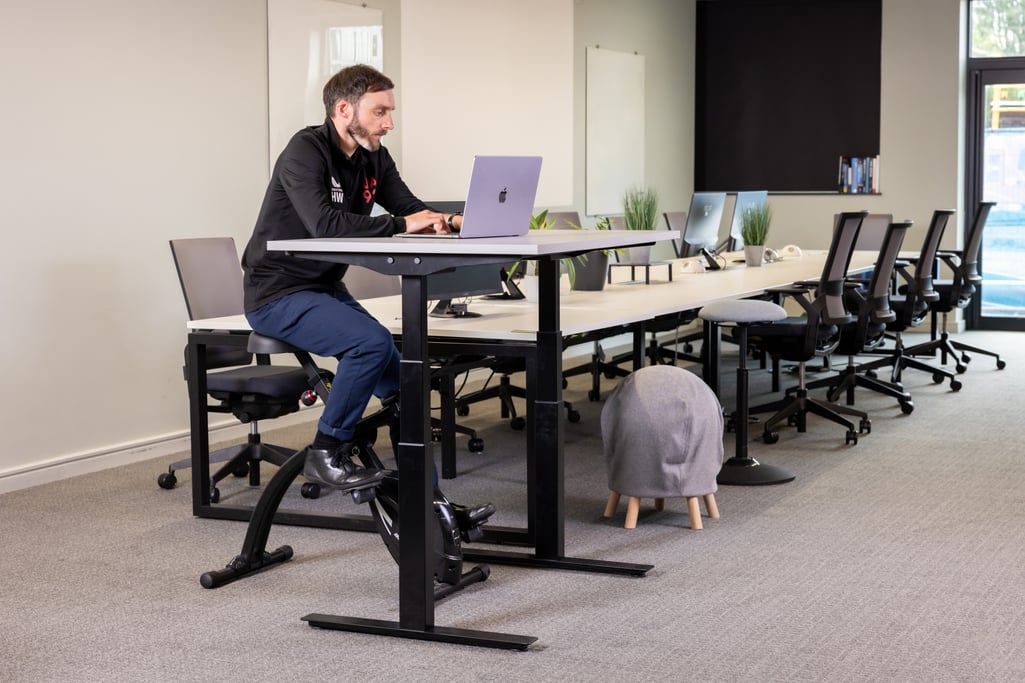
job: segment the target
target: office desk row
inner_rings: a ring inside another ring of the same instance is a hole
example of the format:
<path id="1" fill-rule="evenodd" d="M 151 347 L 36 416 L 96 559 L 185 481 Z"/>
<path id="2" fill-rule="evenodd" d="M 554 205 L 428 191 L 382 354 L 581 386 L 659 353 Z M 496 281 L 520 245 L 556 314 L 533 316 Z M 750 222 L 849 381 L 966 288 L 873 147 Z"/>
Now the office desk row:
<path id="1" fill-rule="evenodd" d="M 636 242 L 638 235 L 587 232 L 593 234 L 538 235 L 528 242 L 492 244 L 468 254 L 456 242 L 433 241 L 424 255 L 424 242 L 416 242 L 420 252 L 395 253 L 393 240 L 303 240 L 270 245 L 300 256 L 362 265 L 386 273 L 403 275 L 403 291 L 400 297 L 366 301 L 367 308 L 402 337 L 402 421 L 398 462 L 404 484 L 399 494 L 404 537 L 399 561 L 400 587 L 399 622 L 390 622 L 315 614 L 306 620 L 319 627 L 501 647 L 525 648 L 533 638 L 436 627 L 433 622 L 433 593 L 430 572 L 431 502 L 428 397 L 428 340 L 457 347 L 468 341 L 510 346 L 529 355 L 528 406 L 527 452 L 528 526 L 521 539 L 534 548 L 534 553 L 466 552 L 467 560 L 637 575 L 647 572 L 650 565 L 570 558 L 565 554 L 561 418 L 563 337 L 618 326 L 640 325 L 657 316 L 700 307 L 712 301 L 756 295 L 768 288 L 818 276 L 825 254 L 810 252 L 801 257 L 757 268 L 738 266 L 698 275 L 677 275 L 673 281 L 648 285 L 615 283 L 602 292 L 559 292 L 558 258 L 596 248 L 614 248 Z M 473 306 L 483 317 L 472 319 L 427 319 L 424 279 L 430 273 L 461 263 L 500 263 L 513 257 L 538 258 L 542 292 L 539 303 L 477 301 Z M 206 472 L 207 445 L 205 402 L 205 388 L 201 378 L 203 347 L 215 340 L 201 330 L 244 330 L 244 321 L 224 319 L 190 322 L 190 353 L 194 360 L 191 387 L 194 471 Z M 221 516 L 210 502 L 206 477 L 193 477 L 194 513 L 200 516 Z M 856 254 L 851 267 L 869 267 L 875 255 Z M 665 231 L 656 235 L 670 240 L 675 234 Z"/>

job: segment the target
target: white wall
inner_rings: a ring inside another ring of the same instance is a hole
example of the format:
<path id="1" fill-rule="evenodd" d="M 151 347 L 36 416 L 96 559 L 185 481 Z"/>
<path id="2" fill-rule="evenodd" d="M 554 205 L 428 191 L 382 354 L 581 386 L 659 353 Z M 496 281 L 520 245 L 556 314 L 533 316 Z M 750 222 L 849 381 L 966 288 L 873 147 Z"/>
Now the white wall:
<path id="1" fill-rule="evenodd" d="M 0 407 L 5 445 L 0 453 L 0 491 L 156 453 L 154 443 L 186 448 L 187 406 L 181 367 L 185 312 L 167 246 L 170 237 L 233 235 L 240 247 L 247 240 L 265 187 L 267 168 L 266 3 L 258 1 L 54 0 L 49 3 L 6 3 L 0 8 L 3 115 L 0 130 L 0 205 L 4 206 L 6 246 L 0 253 L 0 274 L 7 331 L 0 342 L 5 382 Z M 833 212 L 865 208 L 925 223 L 934 207 L 960 207 L 962 69 L 959 62 L 961 0 L 934 0 L 925 14 L 917 0 L 885 0 L 883 11 L 882 195 L 878 197 L 771 197 L 776 213 L 773 235 L 780 241 L 822 247 Z M 538 24 L 553 20 L 560 30 L 542 42 L 525 35 L 521 49 L 563 56 L 572 44 L 572 122 L 560 133 L 572 139 L 571 208 L 584 208 L 583 61 L 586 44 L 646 54 L 646 136 L 642 143 L 625 134 L 609 144 L 644 144 L 648 181 L 659 190 L 665 209 L 686 207 L 692 190 L 694 0 L 580 0 L 547 2 L 529 0 L 515 5 Z M 387 142 L 403 168 L 408 162 L 418 181 L 421 150 L 404 159 L 418 121 L 434 119 L 438 110 L 473 118 L 472 94 L 452 74 L 464 74 L 467 59 L 509 68 L 507 47 L 468 56 L 454 27 L 485 36 L 509 4 L 424 0 L 433 11 L 409 10 L 415 21 L 402 14 L 415 0 L 368 0 L 385 15 L 385 69 L 396 80 L 402 117 Z M 395 66 L 427 42 L 436 73 L 414 83 Z M 516 101 L 531 110 L 502 120 L 545 123 L 549 102 L 522 91 Z M 531 56 L 530 75 L 551 90 L 559 84 L 564 65 L 542 74 Z M 438 98 L 416 95 L 422 86 L 438 92 Z M 431 143 L 444 148 L 449 140 L 434 134 Z"/>
<path id="2" fill-rule="evenodd" d="M 404 84 L 397 94 L 398 125 L 404 131 L 402 176 L 426 200 L 459 200 L 465 198 L 474 154 L 536 154 L 544 157 L 536 202 L 538 206 L 568 204 L 573 198 L 573 3 L 567 0 L 404 0 L 401 4 L 404 26 L 401 69 Z"/>
<path id="3" fill-rule="evenodd" d="M 266 44 L 264 3 L 247 0 L 184 0 L 172 3 L 155 0 L 58 0 L 48 3 L 5 3 L 2 11 L 3 115 L 0 130 L 0 183 L 7 243 L 0 257 L 6 331 L 0 342 L 5 381 L 0 407 L 4 428 L 0 480 L 23 470 L 183 434 L 187 427 L 186 394 L 181 372 L 185 312 L 166 241 L 171 237 L 228 234 L 242 240 L 251 229 L 266 177 Z"/>

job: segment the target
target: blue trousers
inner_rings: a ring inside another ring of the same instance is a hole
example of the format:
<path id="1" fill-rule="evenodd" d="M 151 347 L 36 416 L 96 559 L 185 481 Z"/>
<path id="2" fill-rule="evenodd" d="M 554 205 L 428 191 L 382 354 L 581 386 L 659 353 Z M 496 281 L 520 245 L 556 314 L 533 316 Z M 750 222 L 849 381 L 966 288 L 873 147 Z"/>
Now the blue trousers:
<path id="1" fill-rule="evenodd" d="M 323 292 L 301 291 L 285 296 L 245 315 L 253 330 L 261 334 L 284 341 L 318 356 L 333 357 L 338 360 L 335 379 L 318 425 L 319 430 L 342 441 L 350 441 L 372 395 L 383 398 L 399 392 L 400 356 L 390 332 L 374 318 L 346 291 Z"/>

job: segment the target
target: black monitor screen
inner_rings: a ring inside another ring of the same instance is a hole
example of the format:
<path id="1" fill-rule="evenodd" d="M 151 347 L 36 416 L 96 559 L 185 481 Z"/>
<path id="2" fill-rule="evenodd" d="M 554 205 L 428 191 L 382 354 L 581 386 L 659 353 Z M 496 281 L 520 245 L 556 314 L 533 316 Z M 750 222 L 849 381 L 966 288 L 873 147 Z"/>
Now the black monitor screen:
<path id="1" fill-rule="evenodd" d="M 480 315 L 467 312 L 465 303 L 453 305 L 453 300 L 463 299 L 468 297 L 492 294 L 501 294 L 503 290 L 500 267 L 495 264 L 459 266 L 450 271 L 432 274 L 427 277 L 427 299 L 439 302 L 431 312 L 432 316 L 455 317 Z"/>

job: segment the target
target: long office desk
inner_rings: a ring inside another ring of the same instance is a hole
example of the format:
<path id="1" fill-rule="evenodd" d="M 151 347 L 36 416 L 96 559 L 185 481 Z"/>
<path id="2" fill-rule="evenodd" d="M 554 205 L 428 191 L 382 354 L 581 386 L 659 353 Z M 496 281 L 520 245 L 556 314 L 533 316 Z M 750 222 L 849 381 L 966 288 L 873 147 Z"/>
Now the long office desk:
<path id="1" fill-rule="evenodd" d="M 535 553 L 467 552 L 467 559 L 534 566 L 643 575 L 651 566 L 570 558 L 565 555 L 561 420 L 562 337 L 620 325 L 641 324 L 655 317 L 700 307 L 715 300 L 758 295 L 766 289 L 819 276 L 825 252 L 806 252 L 805 256 L 754 268 L 731 264 L 726 270 L 694 275 L 677 275 L 672 281 L 649 285 L 614 283 L 601 292 L 559 292 L 558 257 L 600 248 L 612 248 L 632 243 L 638 236 L 624 233 L 570 231 L 551 240 L 548 233 L 485 245 L 475 239 L 472 250 L 458 240 L 416 240 L 416 246 L 397 248 L 396 240 L 304 240 L 272 243 L 271 247 L 306 257 L 366 266 L 381 272 L 403 275 L 402 295 L 364 302 L 370 312 L 402 337 L 402 421 L 398 463 L 405 483 L 400 494 L 400 516 L 414 523 L 404 523 L 400 567 L 400 613 L 398 623 L 318 614 L 306 618 L 313 625 L 329 628 L 502 647 L 525 648 L 533 639 L 434 626 L 432 580 L 429 566 L 431 511 L 427 352 L 428 339 L 457 341 L 471 340 L 518 344 L 532 348 L 533 372 L 527 372 L 529 397 L 527 443 L 529 537 Z M 542 292 L 539 303 L 478 301 L 472 305 L 483 317 L 471 319 L 428 319 L 424 278 L 430 273 L 462 263 L 501 263 L 517 257 L 539 258 Z M 245 331 L 244 319 L 228 318 L 191 322 L 190 345 L 211 329 Z M 205 411 L 192 410 L 192 417 L 204 424 L 193 423 L 193 458 L 206 435 Z M 202 494 L 202 477 L 194 477 L 194 508 L 214 508 Z M 871 267 L 875 254 L 857 252 L 851 262 L 851 270 Z M 197 384 L 192 399 L 205 399 Z M 658 237 L 671 238 L 675 233 L 658 232 Z"/>

